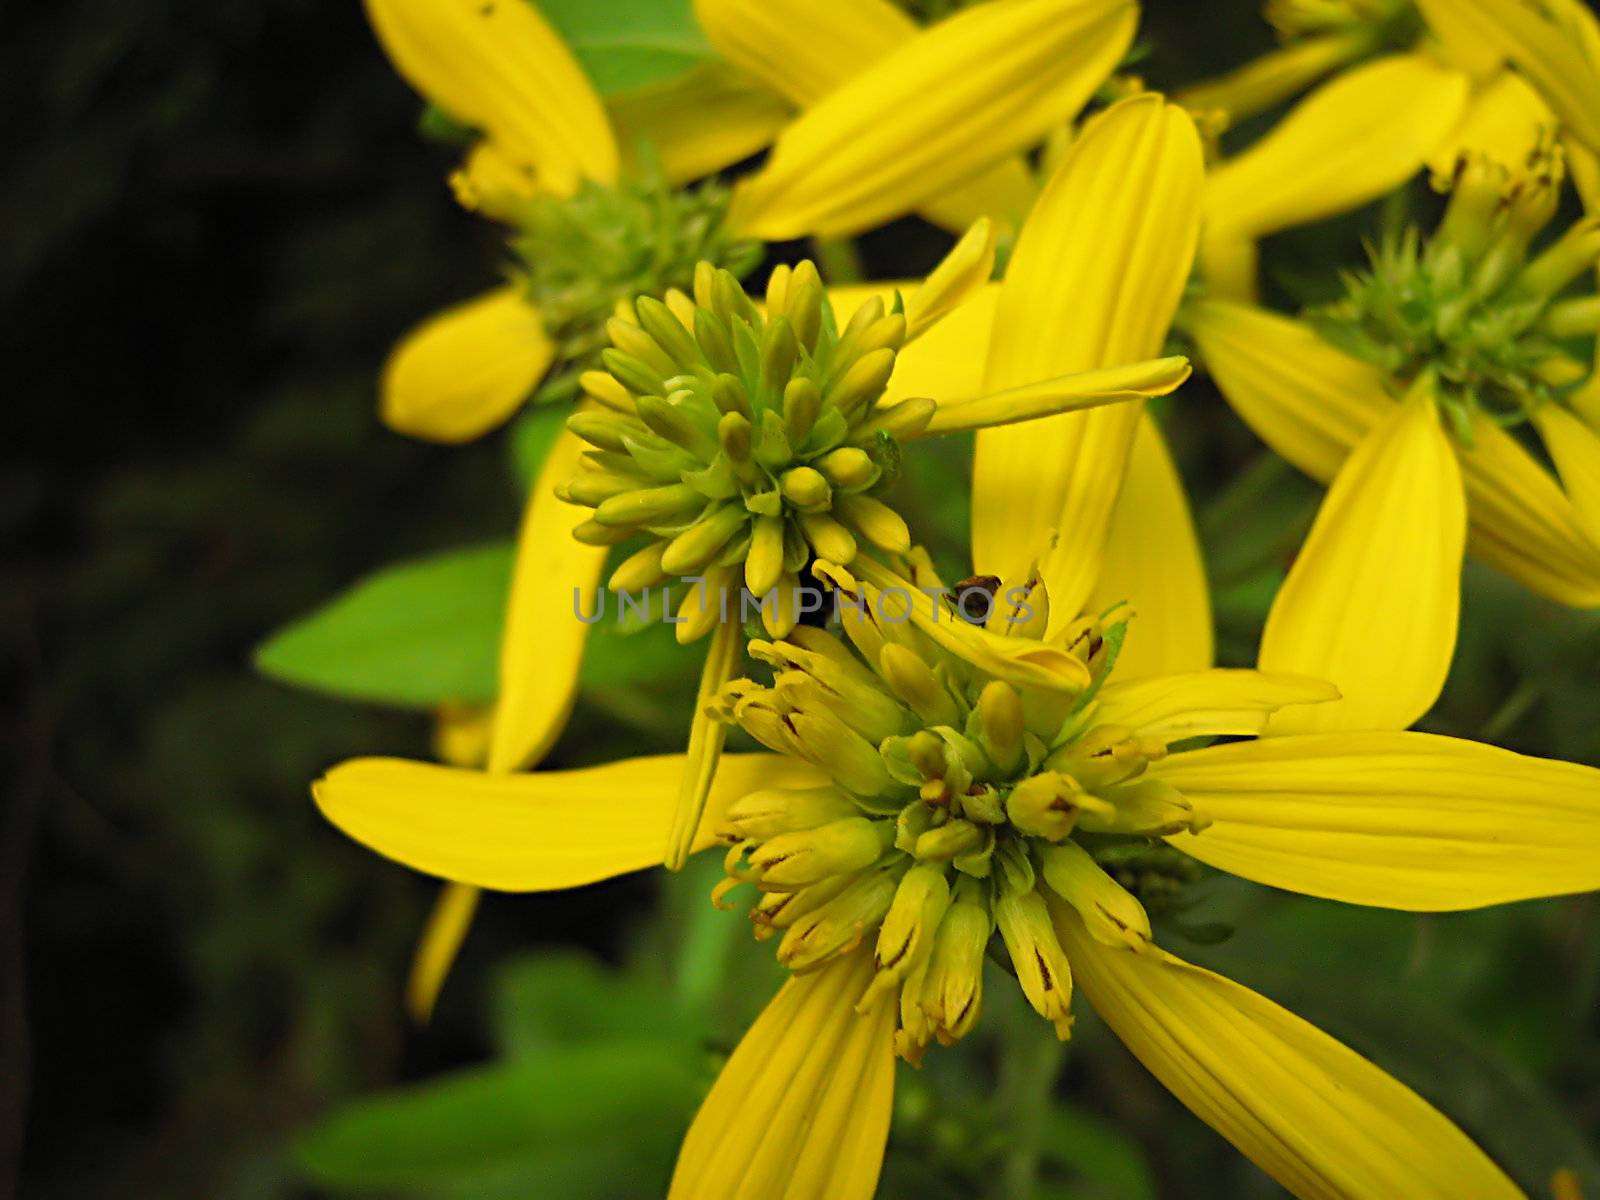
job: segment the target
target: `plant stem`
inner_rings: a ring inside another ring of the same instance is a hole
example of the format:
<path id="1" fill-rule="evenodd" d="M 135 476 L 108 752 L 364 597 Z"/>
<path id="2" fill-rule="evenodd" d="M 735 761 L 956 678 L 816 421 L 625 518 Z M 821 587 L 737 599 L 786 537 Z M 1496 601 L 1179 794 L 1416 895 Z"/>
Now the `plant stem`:
<path id="1" fill-rule="evenodd" d="M 1066 1057 L 1066 1044 L 1056 1039 L 1050 1026 L 1022 1002 L 1007 1005 L 1002 1031 L 999 1091 L 1008 1148 L 1002 1168 L 1000 1193 L 1010 1200 L 1029 1200 L 1036 1188 L 1042 1141 L 1055 1084 Z"/>

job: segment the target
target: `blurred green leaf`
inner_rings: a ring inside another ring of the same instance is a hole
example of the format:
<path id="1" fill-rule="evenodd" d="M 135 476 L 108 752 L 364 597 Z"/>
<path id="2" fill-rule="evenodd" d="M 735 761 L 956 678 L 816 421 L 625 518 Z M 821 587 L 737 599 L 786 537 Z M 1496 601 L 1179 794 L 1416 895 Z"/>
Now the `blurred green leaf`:
<path id="1" fill-rule="evenodd" d="M 508 447 L 515 476 L 524 490 L 531 487 L 563 428 L 571 409 L 566 405 L 535 405 L 524 410 L 511 425 Z"/>
<path id="2" fill-rule="evenodd" d="M 460 1072 L 440 1080 L 352 1103 L 300 1138 L 295 1148 L 300 1165 L 318 1184 L 339 1190 L 362 1191 L 396 1188 L 433 1191 L 448 1184 L 459 1195 L 465 1182 L 530 1174 L 542 1164 L 568 1173 L 589 1163 L 601 1173 L 639 1152 L 669 1148 L 702 1083 L 697 1054 L 692 1048 L 638 1037 L 546 1048 L 534 1056 L 501 1065 Z M 559 1194 L 597 1194 L 594 1188 L 566 1179 Z M 563 1149 L 582 1150 L 579 1162 L 561 1161 Z M 534 1194 L 552 1194 L 543 1179 Z"/>
<path id="3" fill-rule="evenodd" d="M 1040 1145 L 1041 1160 L 1048 1166 L 1069 1172 L 1075 1183 L 1068 1189 L 1049 1192 L 1079 1200 L 1152 1200 L 1157 1195 L 1151 1173 L 1140 1148 L 1122 1129 L 1091 1114 L 1069 1106 L 1056 1105 L 1045 1116 L 1045 1132 Z"/>
<path id="4" fill-rule="evenodd" d="M 500 1051 L 511 1058 L 535 1057 L 561 1045 L 628 1036 L 654 1038 L 687 1046 L 694 1041 L 671 1005 L 664 1004 L 660 986 L 609 968 L 580 951 L 525 956 L 506 965 L 500 973 L 493 1003 L 493 1022 Z"/>
<path id="5" fill-rule="evenodd" d="M 538 6 L 566 41 L 603 96 L 668 80 L 715 58 L 713 52 L 693 16 L 690 0 L 608 0 L 603 4 L 588 0 L 538 0 Z"/>
<path id="6" fill-rule="evenodd" d="M 283 682 L 354 699 L 411 707 L 431 707 L 447 701 L 487 704 L 495 697 L 499 635 L 511 567 L 511 547 L 505 543 L 454 551 L 385 569 L 363 581 L 316 612 L 280 631 L 257 650 L 254 661 L 260 671 Z"/>

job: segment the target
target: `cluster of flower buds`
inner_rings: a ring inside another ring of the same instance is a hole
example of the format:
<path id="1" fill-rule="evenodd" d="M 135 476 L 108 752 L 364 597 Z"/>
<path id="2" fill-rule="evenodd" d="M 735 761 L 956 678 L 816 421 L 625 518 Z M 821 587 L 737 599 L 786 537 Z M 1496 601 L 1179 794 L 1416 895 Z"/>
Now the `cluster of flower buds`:
<path id="1" fill-rule="evenodd" d="M 1141 839 L 1204 826 L 1191 804 L 1145 770 L 1167 753 L 1165 741 L 1097 720 L 1095 696 L 1113 665 L 1126 621 L 1121 616 L 1079 620 L 1046 641 L 1040 621 L 1017 622 L 1018 608 L 1048 603 L 1036 579 L 1018 588 L 1014 604 L 991 606 L 986 627 L 973 626 L 931 585 L 900 606 L 885 589 L 833 569 L 827 574 L 850 602 L 839 608 L 845 639 L 802 625 L 783 640 L 751 642 L 751 655 L 772 668 L 771 684 L 735 679 L 720 694 L 720 713 L 770 748 L 818 765 L 833 782 L 820 788 L 757 791 L 731 804 L 720 832 L 730 846 L 717 901 L 745 882 L 762 892 L 751 913 L 758 938 L 780 937 L 776 955 L 792 971 L 812 970 L 875 936 L 877 974 L 862 1003 L 898 988 L 901 1012 L 900 1051 L 915 1062 L 931 1041 L 951 1042 L 969 1030 L 980 1006 L 982 961 L 992 934 L 999 932 L 1028 1001 L 1065 1036 L 1070 1028 L 1070 972 L 1053 927 L 1052 907 L 1070 904 L 1112 941 L 1149 938 L 1149 925 L 1139 902 L 1117 885 L 1073 837 L 1081 833 Z M 981 650 L 987 642 L 1071 658 L 1078 671 L 1018 669 L 1015 657 Z M 913 573 L 928 581 L 925 558 Z"/>
<path id="2" fill-rule="evenodd" d="M 595 510 L 574 535 L 590 544 L 619 544 L 643 533 L 649 543 L 623 561 L 609 581 L 614 590 L 634 591 L 686 576 L 698 580 L 680 608 L 680 640 L 693 640 L 718 623 L 721 598 L 743 586 L 754 597 L 788 599 L 760 606 L 769 634 L 781 637 L 795 627 L 799 573 L 813 557 L 848 565 L 861 545 L 900 555 L 911 548 L 907 524 L 877 497 L 898 472 L 897 438 L 921 433 L 935 412 L 934 401 L 911 399 L 884 408 L 879 403 L 907 334 L 906 316 L 873 298 L 838 329 L 815 266 L 809 262 L 772 272 L 763 309 L 747 297 L 734 275 L 703 263 L 694 278 L 694 296 L 670 290 L 664 302 L 645 297 L 607 324 L 612 345 L 601 356 L 606 370 L 586 373 L 580 382 L 594 403 L 569 419 L 569 428 L 593 448 L 562 492 L 563 499 Z"/>
<path id="3" fill-rule="evenodd" d="M 1434 378 L 1442 412 L 1461 442 L 1471 445 L 1470 416 L 1477 409 L 1508 425 L 1531 417 L 1544 405 L 1558 403 L 1589 375 L 1589 368 L 1563 351 L 1562 339 L 1591 336 L 1600 328 L 1600 296 L 1563 296 L 1566 288 L 1600 261 L 1600 217 L 1581 219 L 1534 254 L 1530 248 L 1557 213 L 1563 169 L 1559 146 L 1538 150 L 1524 171 L 1513 172 L 1481 155 L 1464 155 L 1448 184 L 1453 195 L 1434 236 L 1424 240 L 1414 226 L 1374 250 L 1370 272 L 1349 277 L 1347 298 L 1307 315 L 1319 331 L 1340 348 L 1387 370 L 1404 387 L 1425 373 Z"/>

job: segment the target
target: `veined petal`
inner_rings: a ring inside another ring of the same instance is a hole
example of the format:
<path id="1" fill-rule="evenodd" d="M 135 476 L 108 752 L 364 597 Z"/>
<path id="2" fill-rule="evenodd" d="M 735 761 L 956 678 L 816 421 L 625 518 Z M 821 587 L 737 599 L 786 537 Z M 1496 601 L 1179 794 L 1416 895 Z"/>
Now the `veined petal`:
<path id="1" fill-rule="evenodd" d="M 561 734 L 575 699 L 582 656 L 590 625 L 579 617 L 596 613 L 596 595 L 607 549 L 581 543 L 571 536 L 571 509 L 556 497 L 555 488 L 572 477 L 587 446 L 570 431 L 561 430 L 533 486 L 520 529 L 499 659 L 499 695 L 491 733 L 488 770 L 512 772 L 541 758 Z"/>
<path id="2" fill-rule="evenodd" d="M 480 897 L 480 889 L 470 885 L 450 882 L 443 885 L 416 947 L 406 988 L 406 1009 L 412 1020 L 419 1024 L 426 1023 L 431 1017 L 438 995 L 471 925 Z"/>
<path id="3" fill-rule="evenodd" d="M 1471 151 L 1485 156 L 1517 175 L 1525 172 L 1533 151 L 1557 126 L 1556 117 L 1535 89 L 1514 71 L 1502 71 L 1475 89 L 1460 123 L 1432 153 L 1427 162 L 1435 173 L 1448 179 L 1462 154 Z"/>
<path id="4" fill-rule="evenodd" d="M 506 285 L 434 316 L 407 334 L 391 353 L 382 375 L 379 410 L 385 423 L 398 432 L 432 441 L 454 443 L 470 441 L 500 424 L 525 400 L 551 364 L 555 350 L 546 335 L 538 312 L 523 299 L 520 289 Z"/>
<path id="5" fill-rule="evenodd" d="M 1129 603 L 1134 616 L 1115 669 L 1118 680 L 1202 670 L 1213 663 L 1212 617 L 1205 569 L 1186 494 L 1155 418 L 1146 413 L 1142 416 L 1129 459 L 1126 478 L 1114 510 L 1101 568 L 1086 611 L 1104 611 L 1119 601 Z"/>
<path id="6" fill-rule="evenodd" d="M 1600 605 L 1600 547 L 1585 534 L 1577 509 L 1555 480 L 1510 434 L 1485 417 L 1473 418 L 1473 446 L 1459 450 L 1472 518 L 1471 552 L 1528 587 L 1560 603 L 1582 608 Z"/>
<path id="7" fill-rule="evenodd" d="M 434 101 L 461 124 L 480 130 L 524 170 L 533 170 L 541 188 L 567 195 L 586 177 L 606 184 L 614 181 L 618 169 L 616 146 L 600 98 L 569 50 L 532 4 L 473 0 L 365 0 L 370 22 L 398 72 L 425 98 Z"/>
<path id="8" fill-rule="evenodd" d="M 1440 425 L 1432 386 L 1420 385 L 1353 453 L 1336 476 L 1302 548 L 1269 613 L 1259 655 L 1261 669 L 1333 681 L 1343 699 L 1278 713 L 1268 727 L 1272 733 L 1343 729 L 1403 729 L 1428 710 L 1443 686 L 1455 648 L 1466 526 L 1466 502 L 1455 447 Z"/>
<path id="9" fill-rule="evenodd" d="M 1357 31 L 1306 38 L 1266 53 L 1230 74 L 1179 90 L 1172 99 L 1196 114 L 1221 111 L 1227 114 L 1229 125 L 1235 125 L 1293 96 L 1342 65 L 1353 61 L 1372 49 L 1372 38 L 1364 32 Z"/>
<path id="10" fill-rule="evenodd" d="M 1600 151 L 1600 22 L 1581 0 L 1543 0 L 1539 5 L 1522 0 L 1432 0 L 1422 6 L 1428 16 L 1448 4 L 1451 20 L 1462 30 L 1469 30 L 1482 42 L 1498 45 L 1511 62 L 1531 81 L 1574 136 L 1594 150 Z"/>
<path id="11" fill-rule="evenodd" d="M 928 436 L 1022 424 L 1046 419 L 1061 414 L 1169 394 L 1187 380 L 1191 372 L 1187 359 L 1176 356 L 1081 371 L 948 404 L 941 404 L 922 433 Z"/>
<path id="12" fill-rule="evenodd" d="M 573 887 L 661 863 L 685 762 L 684 755 L 660 755 L 575 770 L 499 774 L 389 758 L 354 759 L 335 767 L 313 786 L 313 797 L 326 818 L 355 840 L 406 866 L 444 879 L 502 891 L 542 891 Z M 713 844 L 715 829 L 731 800 L 760 788 L 817 786 L 827 781 L 811 766 L 770 754 L 725 755 L 696 843 L 698 849 Z"/>
<path id="13" fill-rule="evenodd" d="M 1148 358 L 1160 350 L 1192 265 L 1204 164 L 1199 138 L 1189 115 L 1151 94 L 1126 99 L 1089 122 L 1057 168 L 1021 233 L 1001 289 L 986 375 L 986 388 L 1003 390 L 1059 374 Z M 978 438 L 974 469 L 972 535 L 974 566 L 1009 579 L 1028 570 L 1058 528 L 1069 532 L 1039 564 L 1050 589 L 1052 609 L 1065 622 L 1077 614 L 1093 586 L 1127 458 L 1137 429 L 1140 405 L 1126 405 L 1091 413 L 1067 414 L 1021 428 L 984 431 Z"/>
<path id="14" fill-rule="evenodd" d="M 1137 12 L 1130 0 L 1010 0 L 964 11 L 919 34 L 831 92 L 803 113 L 780 137 L 766 166 L 737 189 L 729 221 L 748 234 L 774 240 L 811 234 L 842 235 L 862 231 L 900 215 L 1032 143 L 1078 112 L 1131 43 Z"/>
<path id="15" fill-rule="evenodd" d="M 1260 734 L 1271 714 L 1288 706 L 1320 704 L 1337 698 L 1339 692 L 1331 683 L 1311 678 L 1240 669 L 1209 669 L 1186 674 L 1165 675 L 1128 682 L 1122 681 L 1120 658 L 1115 677 L 1098 695 L 1097 721 L 1129 726 L 1141 735 L 1161 738 L 1170 742 L 1198 736 L 1251 735 Z"/>
<path id="16" fill-rule="evenodd" d="M 713 712 L 713 705 L 720 692 L 732 680 L 745 655 L 742 625 L 738 620 L 723 620 L 717 625 L 709 644 L 695 701 L 684 772 L 679 785 L 679 798 L 668 835 L 664 864 L 673 871 L 681 870 L 692 852 L 715 781 L 729 726 Z"/>
<path id="17" fill-rule="evenodd" d="M 1208 864 L 1260 883 L 1345 902 L 1417 911 L 1448 911 L 1600 888 L 1600 770 L 1527 756 L 1468 741 L 1413 732 L 1296 735 L 1229 744 L 1176 754 L 1151 765 L 1150 774 L 1177 788 L 1213 821 L 1201 834 L 1174 834 L 1170 843 Z"/>
<path id="18" fill-rule="evenodd" d="M 1081 919 L 1065 905 L 1055 906 L 1056 926 L 1077 980 L 1098 1013 L 1143 1064 L 1188 1107 L 1301 1200 L 1405 1197 L 1409 1200 L 1522 1200 L 1522 1194 L 1458 1128 L 1414 1092 L 1323 1032 L 1248 988 L 1152 947 L 1144 950 L 1113 948 L 1090 938 Z"/>
<path id="19" fill-rule="evenodd" d="M 697 1114 L 681 1150 L 669 1193 L 669 1200 L 868 1200 L 875 1192 L 890 1122 L 894 1079 L 893 1033 L 896 1008 L 886 995 L 864 1016 L 853 1008 L 872 981 L 874 970 L 869 946 L 807 975 L 791 977 L 741 1040 Z"/>
<path id="20" fill-rule="evenodd" d="M 890 0 L 695 0 L 695 11 L 710 41 L 736 68 L 805 109 L 919 34 L 919 26 Z M 1019 223 L 1037 191 L 1031 174 L 1020 157 L 1013 157 L 949 188 L 920 205 L 921 213 L 934 223 L 954 232 L 961 232 L 986 215 L 1012 227 Z"/>
<path id="21" fill-rule="evenodd" d="M 1352 210 L 1388 192 L 1419 170 L 1427 156 L 1458 122 L 1466 104 L 1469 82 L 1464 74 L 1441 65 L 1423 54 L 1390 56 L 1345 72 L 1307 97 L 1268 134 L 1242 154 L 1215 167 L 1207 180 L 1204 204 L 1206 236 L 1259 236 Z"/>
<path id="22" fill-rule="evenodd" d="M 1384 372 L 1329 345 L 1304 323 L 1254 306 L 1207 298 L 1184 307 L 1184 328 L 1194 339 L 1204 365 L 1231 406 L 1259 437 L 1286 459 L 1319 481 L 1330 481 L 1357 442 L 1391 413 L 1395 405 L 1385 392 Z"/>
<path id="23" fill-rule="evenodd" d="M 1535 412 L 1534 419 L 1545 445 L 1557 467 L 1566 493 L 1586 534 L 1600 550 L 1600 434 L 1572 413 L 1556 404 L 1546 404 Z"/>
<path id="24" fill-rule="evenodd" d="M 926 278 L 904 299 L 908 341 L 917 339 L 972 296 L 975 291 L 989 282 L 994 269 L 996 240 L 993 222 L 981 216 Z"/>
<path id="25" fill-rule="evenodd" d="M 772 92 L 754 84 L 723 63 L 708 63 L 667 81 L 617 94 L 608 99 L 608 108 L 625 165 L 637 172 L 644 154 L 653 154 L 670 182 L 681 183 L 701 178 L 743 160 L 769 144 L 789 120 L 789 106 Z"/>

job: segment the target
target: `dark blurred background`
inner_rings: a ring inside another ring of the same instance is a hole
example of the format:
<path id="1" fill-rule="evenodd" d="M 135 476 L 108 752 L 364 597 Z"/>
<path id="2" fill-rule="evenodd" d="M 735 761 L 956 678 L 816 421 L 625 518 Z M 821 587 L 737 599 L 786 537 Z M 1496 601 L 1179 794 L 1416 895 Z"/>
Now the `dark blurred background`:
<path id="1" fill-rule="evenodd" d="M 250 651 L 266 635 L 381 564 L 509 533 L 518 501 L 499 441 L 450 450 L 412 444 L 381 429 L 374 416 L 376 370 L 395 336 L 419 317 L 494 281 L 495 233 L 457 210 L 442 182 L 450 154 L 417 138 L 418 103 L 381 56 L 357 5 L 290 0 L 79 0 L 6 9 L 0 78 L 11 161 L 0 189 L 0 272 L 10 427 L 0 491 L 8 563 L 0 587 L 9 763 L 0 880 L 0 1165 L 27 1197 L 274 1197 L 318 1194 L 283 1148 L 291 1136 L 351 1097 L 485 1058 L 487 979 L 506 954 L 561 940 L 616 958 L 625 921 L 659 885 L 636 877 L 562 896 L 490 899 L 430 1029 L 411 1030 L 398 1004 L 407 960 L 435 886 L 346 841 L 313 812 L 306 785 L 331 762 L 360 753 L 427 754 L 429 719 L 292 692 L 251 673 Z M 1464 1100 L 1451 1113 L 1495 1125 L 1511 1110 L 1562 1126 L 1543 1162 L 1576 1157 L 1600 1110 L 1594 1000 L 1600 977 L 1594 904 L 1585 900 L 1430 922 L 1251 895 L 1222 902 L 1265 917 L 1225 953 L 1282 967 L 1284 945 L 1312 958 L 1297 985 L 1314 999 L 1328 980 L 1412 978 L 1502 1050 L 1510 1071 L 1431 1080 Z M 1519 748 L 1596 761 L 1595 622 L 1545 606 L 1475 569 L 1459 684 L 1430 727 L 1491 735 Z M 1265 1184 L 1091 1031 L 1067 1081 L 1078 1103 L 1133 1128 L 1168 1196 L 1273 1195 Z M 1265 600 L 1244 559 L 1275 551 L 1237 543 L 1235 517 L 1255 504 L 1232 480 L 1262 463 L 1260 447 L 1202 386 L 1207 421 L 1173 430 L 1218 572 L 1223 655 L 1245 661 Z M 1149 78 L 1177 83 L 1241 61 L 1270 42 L 1252 4 L 1148 3 Z M 1278 246 L 1284 279 L 1306 255 L 1347 255 L 1360 228 L 1353 223 Z M 1292 547 L 1317 492 L 1280 472 L 1275 535 Z M 556 759 L 586 755 L 609 715 L 588 704 Z M 629 749 L 674 745 L 672 721 L 630 734 Z M 926 238 L 914 229 L 869 244 L 869 261 Z M 1407 1078 L 1467 1054 L 1444 1041 Z M 1391 1017 L 1389 1058 L 1402 1057 L 1412 1031 Z M 1307 1012 L 1346 1033 L 1360 1018 Z"/>

